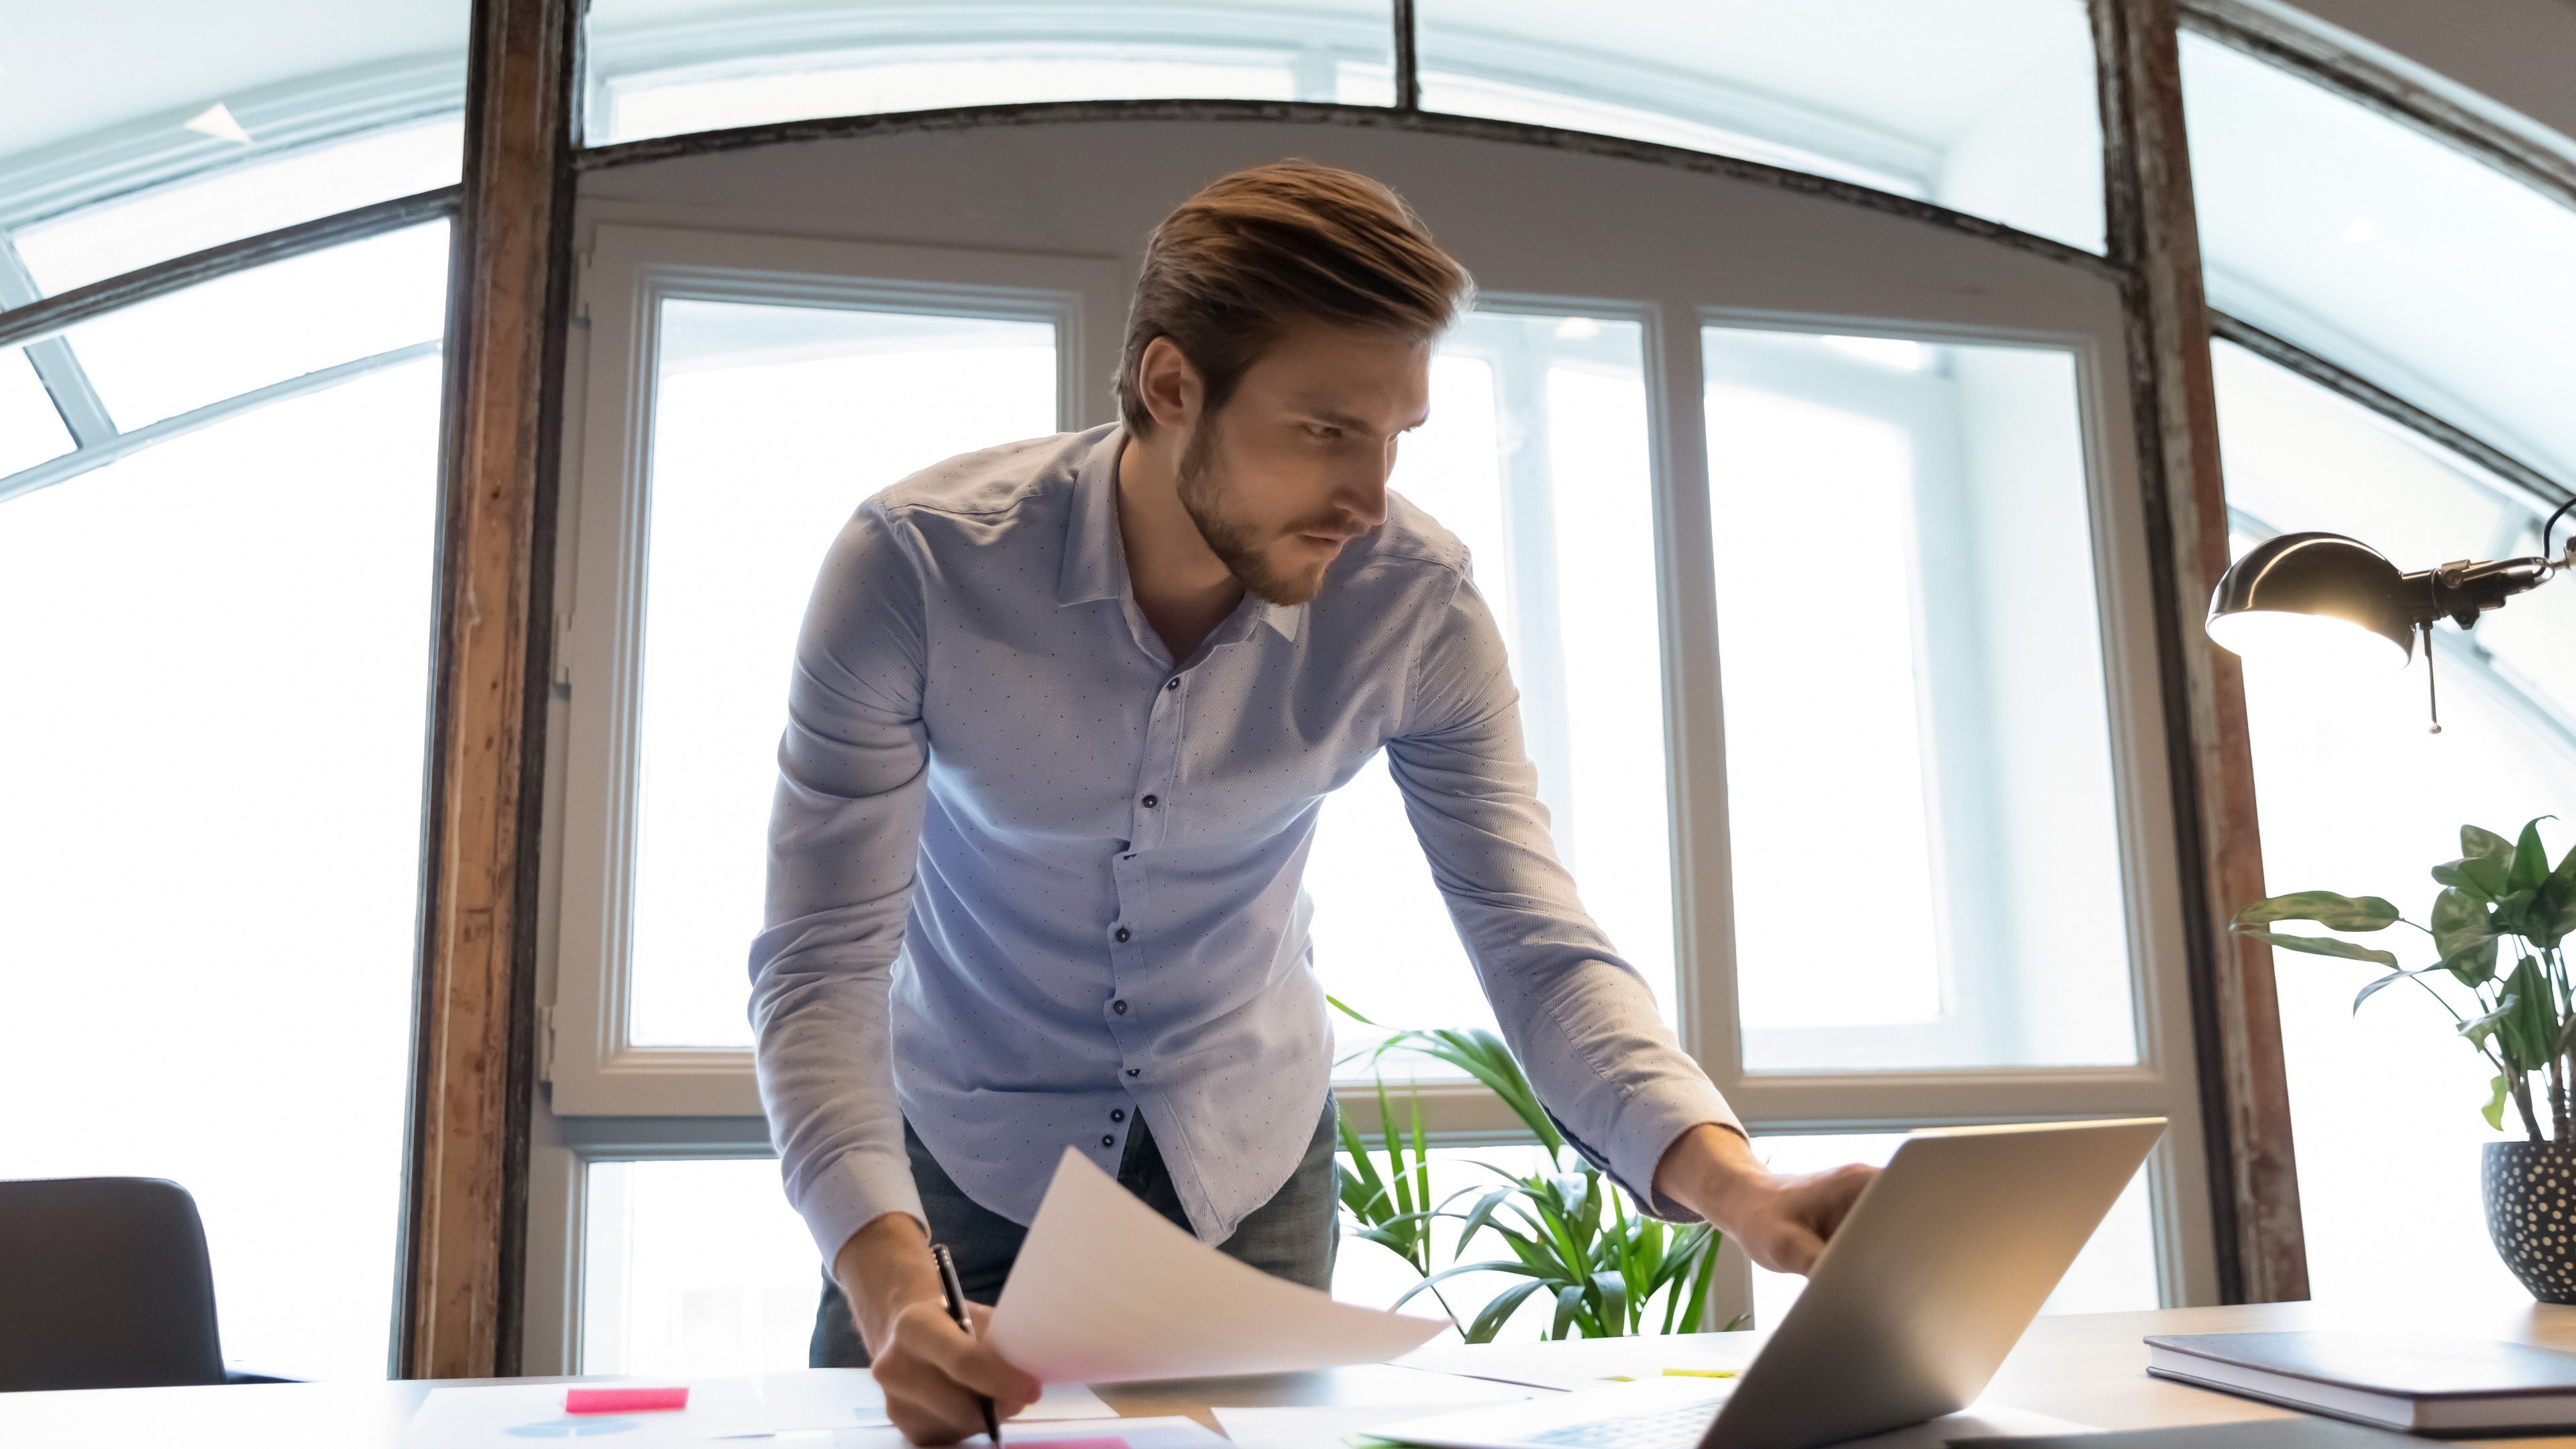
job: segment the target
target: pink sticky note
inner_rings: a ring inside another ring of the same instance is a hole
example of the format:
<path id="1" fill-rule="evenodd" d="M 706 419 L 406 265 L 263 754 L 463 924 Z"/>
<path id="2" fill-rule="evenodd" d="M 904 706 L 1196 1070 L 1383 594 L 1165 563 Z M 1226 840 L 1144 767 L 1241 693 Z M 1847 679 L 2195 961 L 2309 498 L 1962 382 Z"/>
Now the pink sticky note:
<path id="1" fill-rule="evenodd" d="M 576 1387 L 567 1389 L 564 1408 L 569 1415 L 604 1414 L 682 1410 L 687 1407 L 689 1390 L 686 1386 L 672 1387 Z"/>

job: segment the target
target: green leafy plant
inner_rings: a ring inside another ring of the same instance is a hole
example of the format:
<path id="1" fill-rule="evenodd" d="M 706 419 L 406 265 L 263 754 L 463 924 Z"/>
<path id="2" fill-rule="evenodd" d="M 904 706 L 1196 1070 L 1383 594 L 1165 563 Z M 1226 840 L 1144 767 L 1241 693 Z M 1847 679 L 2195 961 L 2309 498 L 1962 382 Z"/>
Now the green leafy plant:
<path id="1" fill-rule="evenodd" d="M 1523 1304 L 1543 1292 L 1554 1301 L 1550 1339 L 1696 1331 L 1705 1313 L 1720 1239 L 1710 1224 L 1672 1225 L 1634 1211 L 1619 1188 L 1579 1155 L 1568 1166 L 1568 1143 L 1543 1108 L 1514 1054 L 1495 1034 L 1481 1030 L 1398 1030 L 1366 1053 L 1373 1066 L 1390 1052 L 1412 1050 L 1446 1063 L 1482 1083 L 1520 1119 L 1548 1155 L 1544 1169 L 1517 1174 L 1488 1163 L 1475 1164 L 1499 1180 L 1493 1187 L 1457 1191 L 1434 1206 L 1418 1094 L 1411 1094 L 1410 1132 L 1399 1131 L 1382 1075 L 1376 1083 L 1386 1166 L 1381 1172 L 1363 1138 L 1345 1117 L 1338 1126 L 1346 1162 L 1337 1163 L 1341 1200 L 1360 1225 L 1358 1235 L 1395 1251 L 1422 1277 L 1393 1306 L 1429 1291 L 1469 1343 L 1489 1342 Z M 1438 1285 L 1472 1273 L 1501 1273 L 1525 1280 L 1500 1291 L 1463 1324 Z M 1434 1269 L 1433 1224 L 1456 1222 L 1449 1267 Z M 1479 1238 L 1499 1239 L 1509 1257 L 1466 1261 Z M 1378 1025 L 1336 999 L 1333 1006 L 1365 1025 Z"/>
<path id="2" fill-rule="evenodd" d="M 2405 980 L 2419 986 L 2454 1020 L 2456 1032 L 2496 1070 L 2482 1115 L 2498 1131 L 2510 1099 L 2531 1141 L 2576 1141 L 2576 1112 L 2571 1112 L 2570 1091 L 2576 1084 L 2576 992 L 2572 992 L 2564 941 L 2576 928 L 2576 847 L 2551 868 L 2535 818 L 2513 840 L 2472 825 L 2461 827 L 2461 857 L 2431 868 L 2440 887 L 2424 925 L 2412 922 L 2385 898 L 2310 891 L 2269 898 L 2239 911 L 2233 929 L 2281 949 L 2367 962 L 2383 969 L 2355 995 L 2354 1010 L 2382 989 Z M 2290 935 L 2268 929 L 2279 921 L 2310 922 L 2341 933 L 2366 935 L 2404 924 L 2427 936 L 2436 960 L 2407 968 L 2396 953 L 2335 936 Z M 2535 1077 L 2545 1088 L 2548 1132 L 2534 1101 Z"/>

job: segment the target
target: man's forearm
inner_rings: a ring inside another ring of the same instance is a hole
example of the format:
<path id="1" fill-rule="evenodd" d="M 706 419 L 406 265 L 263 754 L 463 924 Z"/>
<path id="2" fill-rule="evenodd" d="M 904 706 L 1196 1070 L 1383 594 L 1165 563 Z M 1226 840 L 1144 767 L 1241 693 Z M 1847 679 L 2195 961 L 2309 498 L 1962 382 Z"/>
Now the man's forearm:
<path id="1" fill-rule="evenodd" d="M 1652 1176 L 1654 1192 L 1692 1209 L 1734 1239 L 1755 1263 L 1774 1270 L 1807 1273 L 1878 1171 L 1856 1164 L 1814 1174 L 1780 1175 L 1763 1166 L 1744 1134 L 1715 1122 L 1702 1122 L 1680 1135 L 1663 1153 Z"/>
<path id="2" fill-rule="evenodd" d="M 862 1340 L 873 1355 L 881 1351 L 893 1319 L 905 1307 L 921 1301 L 942 1299 L 942 1291 L 921 1224 L 906 1212 L 889 1212 L 870 1221 L 844 1243 L 833 1261 L 833 1276 L 849 1303 Z"/>
<path id="3" fill-rule="evenodd" d="M 1708 1220 L 1722 1225 L 1738 1214 L 1750 1188 L 1770 1176 L 1743 1134 L 1723 1124 L 1711 1122 L 1697 1125 L 1676 1138 L 1655 1166 L 1652 1185 L 1656 1196 L 1682 1204 Z"/>

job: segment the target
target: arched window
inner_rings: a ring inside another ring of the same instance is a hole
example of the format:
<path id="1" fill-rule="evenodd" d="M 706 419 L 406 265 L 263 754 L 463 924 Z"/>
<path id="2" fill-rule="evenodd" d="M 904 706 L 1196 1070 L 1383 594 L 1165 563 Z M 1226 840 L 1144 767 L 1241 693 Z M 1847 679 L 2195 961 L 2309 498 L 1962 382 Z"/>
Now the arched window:
<path id="1" fill-rule="evenodd" d="M 528 646 L 551 661 L 536 854 L 529 1154 L 503 1171 L 526 1199 L 522 1369 L 681 1371 L 796 1363 L 812 1312 L 813 1248 L 780 1198 L 745 1060 L 740 942 L 756 914 L 776 675 L 829 520 L 918 463 L 1005 437 L 1101 422 L 1136 238 L 1186 188 L 1230 166 L 1297 152 L 1379 171 L 1412 195 L 1488 286 L 1434 364 L 1435 422 L 1409 443 L 1395 485 L 1467 540 L 1506 637 L 1541 797 L 1586 901 L 1783 1167 L 1886 1153 L 1906 1127 L 2051 1115 L 2167 1114 L 2174 1129 L 2058 1295 L 2059 1309 L 2213 1301 L 2230 1283 L 2225 1143 L 2205 1143 L 2191 1011 L 2196 842 L 2172 814 L 2180 681 L 2160 664 L 2159 570 L 2135 256 L 2110 223 L 2140 199 L 2094 47 L 2121 0 L 1830 0 L 1776 7 L 1506 0 L 590 1 L 564 109 L 573 200 L 561 336 L 561 480 Z M 439 549 L 467 512 L 440 484 L 440 369 L 467 97 L 463 0 L 346 7 L 260 0 L 133 33 L 115 6 L 67 10 L 0 62 L 0 847 L 0 1098 L 63 1103 L 0 1139 L 0 1176 L 125 1171 L 179 1177 L 207 1214 L 229 1355 L 243 1368 L 326 1377 L 379 1371 L 417 1183 L 404 1186 Z M 2408 566 L 2518 552 L 2576 477 L 2576 202 L 2565 175 L 2342 70 L 2331 39 L 2283 47 L 2227 5 L 2189 5 L 2182 68 L 2233 532 L 2334 528 Z M 2271 884 L 2406 894 L 2459 822 L 2576 815 L 2576 585 L 2437 636 L 2447 732 L 2423 736 L 2414 676 L 2331 697 L 2257 674 L 2246 689 Z M 2350 1021 L 2346 977 L 2297 959 L 2278 978 L 2313 1281 L 2328 1296 L 2504 1282 L 2474 1224 L 2475 1061 L 2390 998 Z M 1309 876 L 1318 972 L 1337 995 L 1408 1026 L 1488 1019 L 1382 762 L 1323 807 Z M 1475 1084 L 1399 1059 L 1422 1098 L 1444 1190 L 1519 1131 Z M 1797 1284 L 1728 1267 L 1727 1310 L 1775 1316 Z M 1352 1249 L 1344 1289 L 1382 1302 L 1403 1275 Z M 1353 1115 L 1374 1118 L 1365 1065 L 1345 1064 Z M 2431 1167 L 2388 1174 L 2392 1140 Z"/>
<path id="2" fill-rule="evenodd" d="M 242 14 L 190 13 L 167 33 L 139 35 L 115 6 L 61 11 L 35 38 L 13 31 L 0 148 L 0 696 L 0 1100 L 0 1176 L 167 1176 L 191 1190 L 208 1229 L 226 1358 L 235 1369 L 305 1378 L 386 1374 L 403 1244 L 426 740 L 439 538 L 441 383 L 465 6 L 347 10 L 303 26 L 296 45 Z"/>
<path id="3" fill-rule="evenodd" d="M 2563 403 L 2574 388 L 2576 206 L 2421 122 L 2390 115 L 2230 43 L 2242 36 L 2185 35 L 2184 78 L 2201 234 L 2218 335 L 2214 359 L 2229 505 L 2238 549 L 2279 532 L 2324 529 L 2369 541 L 2406 569 L 2536 552 L 2538 522 L 2576 483 L 2576 430 Z M 2576 816 L 2576 589 L 2539 590 L 2463 632 L 2445 622 L 2432 635 L 2443 733 L 2431 735 L 2423 666 L 2364 687 L 2326 687 L 2248 665 L 2246 687 L 2270 889 L 2326 889 L 2388 897 L 2420 922 L 2435 890 L 2428 868 L 2455 855 L 2462 823 L 2513 831 L 2536 815 Z M 2398 991 L 2348 1009 L 2368 970 L 2286 953 L 2275 958 L 2311 1277 L 2317 1297 L 2396 1302 L 2526 1297 L 2479 1232 L 2478 1143 L 2495 1138 L 2479 1117 L 2490 1075 L 2431 1003 Z"/>

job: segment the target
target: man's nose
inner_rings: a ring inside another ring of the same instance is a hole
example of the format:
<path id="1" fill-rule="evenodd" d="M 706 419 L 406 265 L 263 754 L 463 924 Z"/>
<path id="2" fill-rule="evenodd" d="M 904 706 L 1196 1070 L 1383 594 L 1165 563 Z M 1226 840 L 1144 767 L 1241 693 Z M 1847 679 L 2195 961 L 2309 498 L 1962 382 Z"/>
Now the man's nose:
<path id="1" fill-rule="evenodd" d="M 1384 522 L 1387 512 L 1388 483 L 1394 460 L 1394 449 L 1391 443 L 1381 457 L 1361 465 L 1343 480 L 1343 486 L 1337 490 L 1336 501 L 1360 529 L 1374 529 Z"/>

